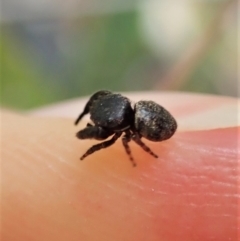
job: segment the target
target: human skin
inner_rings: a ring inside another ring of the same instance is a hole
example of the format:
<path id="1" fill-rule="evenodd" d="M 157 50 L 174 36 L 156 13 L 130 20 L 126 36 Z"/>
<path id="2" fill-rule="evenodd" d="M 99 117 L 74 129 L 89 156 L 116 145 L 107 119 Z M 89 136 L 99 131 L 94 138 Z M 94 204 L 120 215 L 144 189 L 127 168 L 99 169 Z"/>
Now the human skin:
<path id="1" fill-rule="evenodd" d="M 238 240 L 239 232 L 239 146 L 238 137 L 240 130 L 237 121 L 237 105 L 239 100 L 232 98 L 181 93 L 130 93 L 126 94 L 131 100 L 151 99 L 162 105 L 172 113 L 179 125 L 177 132 L 172 138 L 166 141 L 153 143 L 144 139 L 142 140 L 160 157 L 156 159 L 131 142 L 130 146 L 137 165 L 133 167 L 123 147 L 120 138 L 113 146 L 95 153 L 80 162 L 79 157 L 97 141 L 91 140 L 78 140 L 74 134 L 86 125 L 88 119 L 83 119 L 77 127 L 73 124 L 88 98 L 75 100 L 26 113 L 15 113 L 2 110 L 1 167 L 1 241 L 37 240 L 54 241 L 76 240 L 91 241 L 134 241 L 170 241 L 174 240 L 195 241 L 214 240 L 219 241 Z"/>

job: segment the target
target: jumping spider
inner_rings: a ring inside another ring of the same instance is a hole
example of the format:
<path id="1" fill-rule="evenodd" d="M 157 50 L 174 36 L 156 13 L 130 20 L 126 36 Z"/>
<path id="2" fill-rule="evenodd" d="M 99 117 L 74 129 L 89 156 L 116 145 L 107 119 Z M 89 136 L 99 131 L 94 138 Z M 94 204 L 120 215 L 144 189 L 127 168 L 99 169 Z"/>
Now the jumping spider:
<path id="1" fill-rule="evenodd" d="M 88 123 L 84 129 L 79 131 L 76 135 L 78 139 L 89 139 L 104 140 L 111 136 L 111 139 L 92 146 L 80 159 L 82 160 L 89 155 L 103 148 L 106 148 L 110 146 L 124 133 L 122 139 L 122 143 L 134 166 L 136 165 L 133 159 L 128 143 L 133 140 L 147 152 L 156 158 L 159 157 L 154 153 L 142 142 L 141 138 L 143 137 L 151 141 L 155 141 L 156 142 L 168 139 L 174 134 L 177 128 L 177 124 L 174 118 L 166 109 L 152 101 L 139 101 L 132 107 L 129 99 L 119 94 L 115 94 L 106 90 L 101 90 L 91 96 L 84 109 L 75 122 L 76 126 L 85 114 L 90 113 L 90 119 L 92 120 L 93 124 Z"/>

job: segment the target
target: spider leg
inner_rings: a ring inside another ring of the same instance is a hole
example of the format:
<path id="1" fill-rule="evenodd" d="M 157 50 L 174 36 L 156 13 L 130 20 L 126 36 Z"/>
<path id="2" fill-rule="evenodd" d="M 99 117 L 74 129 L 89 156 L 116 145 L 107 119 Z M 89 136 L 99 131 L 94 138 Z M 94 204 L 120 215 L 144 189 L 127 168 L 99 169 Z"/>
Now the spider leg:
<path id="1" fill-rule="evenodd" d="M 139 134 L 135 133 L 132 135 L 132 140 L 136 142 L 135 143 L 139 145 L 144 150 L 156 158 L 158 158 L 158 157 L 155 153 L 154 154 L 148 146 L 146 146 L 146 144 L 142 142 L 141 137 L 140 138 Z"/>
<path id="2" fill-rule="evenodd" d="M 98 144 L 94 145 L 89 149 L 88 148 L 87 152 L 79 159 L 82 160 L 93 153 L 101 149 L 106 148 L 110 146 L 115 143 L 116 140 L 121 136 L 122 132 L 118 132 L 116 133 L 115 133 L 113 137 L 109 140 Z"/>
<path id="3" fill-rule="evenodd" d="M 113 135 L 114 132 L 104 129 L 98 126 L 94 126 L 90 124 L 89 124 L 83 129 L 76 133 L 77 138 L 82 139 L 90 139 L 103 140 L 107 138 L 112 135 Z"/>
<path id="4" fill-rule="evenodd" d="M 125 134 L 122 138 L 122 143 L 125 149 L 125 150 L 129 157 L 131 162 L 132 162 L 133 166 L 136 166 L 136 163 L 134 161 L 133 157 L 132 157 L 130 148 L 128 144 L 131 140 L 131 135 L 132 135 L 130 131 L 128 130 L 124 132 L 126 133 Z"/>

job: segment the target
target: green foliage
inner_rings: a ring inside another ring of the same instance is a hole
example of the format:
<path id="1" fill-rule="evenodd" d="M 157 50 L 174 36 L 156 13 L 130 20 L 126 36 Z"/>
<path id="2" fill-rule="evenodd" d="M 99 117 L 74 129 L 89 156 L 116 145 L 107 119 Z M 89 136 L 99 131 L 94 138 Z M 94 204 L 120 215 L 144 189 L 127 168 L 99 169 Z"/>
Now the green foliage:
<path id="1" fill-rule="evenodd" d="M 2 84 L 1 97 L 3 105 L 21 108 L 30 108 L 66 98 L 77 97 L 90 94 L 96 90 L 105 88 L 113 90 L 130 90 L 122 79 L 126 72 L 141 54 L 144 54 L 145 50 L 141 44 L 137 29 L 136 20 L 136 14 L 133 12 L 126 13 L 86 17 L 76 20 L 72 24 L 73 31 L 69 31 L 64 37 L 67 43 L 67 47 L 71 54 L 59 54 L 59 62 L 49 64 L 41 56 L 41 48 L 39 54 L 28 42 L 26 43 L 19 33 L 15 31 L 10 32 L 11 28 L 5 27 L 2 32 L 3 36 L 1 44 L 2 51 L 1 62 L 2 69 L 1 78 Z M 134 83 L 135 90 L 140 88 L 142 83 Z M 51 65 L 57 65 L 56 69 L 51 69 Z"/>
<path id="2" fill-rule="evenodd" d="M 1 92 L 0 92 L 2 103 L 3 105 L 8 106 L 19 108 L 28 108 L 47 103 L 53 101 L 56 97 L 56 93 L 52 90 L 52 86 L 44 85 L 41 80 L 47 76 L 43 76 L 37 67 L 37 63 L 27 55 L 26 46 L 16 39 L 15 36 L 8 33 L 7 29 L 2 30 L 1 46 Z"/>

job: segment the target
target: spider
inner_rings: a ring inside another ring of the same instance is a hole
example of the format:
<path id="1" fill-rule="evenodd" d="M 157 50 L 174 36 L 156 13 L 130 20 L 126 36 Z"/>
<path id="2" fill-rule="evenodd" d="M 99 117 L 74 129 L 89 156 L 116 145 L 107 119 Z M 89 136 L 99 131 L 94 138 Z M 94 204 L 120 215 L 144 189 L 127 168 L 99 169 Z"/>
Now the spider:
<path id="1" fill-rule="evenodd" d="M 86 105 L 83 111 L 75 121 L 75 125 L 77 125 L 84 115 L 90 113 L 90 119 L 92 120 L 93 124 L 88 123 L 85 128 L 76 133 L 78 139 L 89 139 L 104 140 L 111 136 L 112 138 L 95 145 L 88 149 L 84 155 L 79 159 L 82 160 L 93 153 L 103 148 L 106 148 L 114 144 L 119 137 L 124 133 L 122 137 L 122 143 L 134 167 L 137 166 L 131 154 L 131 151 L 128 143 L 132 140 L 144 150 L 157 159 L 159 157 L 147 146 L 142 142 L 141 138 L 143 137 L 151 141 L 157 142 L 169 139 L 175 132 L 177 128 L 177 123 L 173 116 L 165 109 L 163 107 L 152 101 L 146 101 L 142 100 L 136 103 L 132 108 L 130 100 L 126 97 L 120 94 L 113 93 L 107 90 L 100 90 L 91 96 Z"/>

